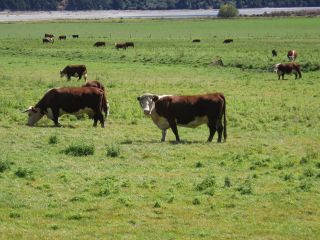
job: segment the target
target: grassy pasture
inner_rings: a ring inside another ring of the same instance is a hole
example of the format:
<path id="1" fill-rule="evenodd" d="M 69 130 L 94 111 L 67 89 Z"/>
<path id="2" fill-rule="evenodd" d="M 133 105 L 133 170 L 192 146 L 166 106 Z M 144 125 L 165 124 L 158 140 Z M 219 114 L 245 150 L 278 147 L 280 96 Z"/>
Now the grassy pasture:
<path id="1" fill-rule="evenodd" d="M 122 20 L 74 22 L 45 22 L 0 24 L 0 239 L 236 239 L 317 239 L 320 235 L 320 135 L 319 18 L 280 18 L 274 19 L 202 20 Z M 160 143 L 161 133 L 150 120 L 144 117 L 135 98 L 145 92 L 164 94 L 191 94 L 222 91 L 227 98 L 228 140 L 222 144 L 207 144 L 208 130 L 206 126 L 193 129 L 178 128 L 183 144 L 173 144 L 174 134 L 168 130 L 167 142 Z M 89 79 L 101 81 L 107 89 L 111 110 L 106 129 L 92 128 L 92 119 L 63 116 L 60 120 L 63 128 L 54 128 L 52 122 L 44 118 L 34 127 L 25 127 L 26 117 L 19 111 L 37 102 L 50 87 L 81 85 L 83 81 L 60 79 L 59 72 L 64 66 L 71 64 L 87 64 Z M 295 80 L 293 75 L 280 82 L 271 70 L 275 63 L 287 61 L 286 54 L 289 49 L 296 49 L 299 55 L 297 60 L 302 66 L 302 80 Z M 56 40 L 54 44 L 43 45 L 41 39 L 44 33 L 67 34 L 80 34 L 80 39 Z M 113 42 L 134 40 L 136 48 L 125 51 L 114 49 Z M 221 56 L 225 67 L 212 66 L 211 61 Z M 93 48 L 94 41 L 107 41 L 106 48 Z M 227 45 L 221 43 L 226 38 L 234 38 L 234 43 Z M 278 50 L 278 57 L 271 58 L 271 49 Z M 201 38 L 201 44 L 191 44 L 193 38 Z"/>

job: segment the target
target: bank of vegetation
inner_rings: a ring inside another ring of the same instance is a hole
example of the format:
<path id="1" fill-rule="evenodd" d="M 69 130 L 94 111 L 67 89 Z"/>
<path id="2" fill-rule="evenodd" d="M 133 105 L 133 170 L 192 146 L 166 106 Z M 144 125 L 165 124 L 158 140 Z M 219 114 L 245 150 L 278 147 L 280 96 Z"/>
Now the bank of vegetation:
<path id="1" fill-rule="evenodd" d="M 247 0 L 225 1 L 217 0 L 143 0 L 139 1 L 135 0 L 45 0 L 41 1 L 31 0 L 0 0 L 0 10 L 20 10 L 27 11 L 31 10 L 35 11 L 40 10 L 109 10 L 113 9 L 118 10 L 132 10 L 136 9 L 141 10 L 170 9 L 202 9 L 219 8 L 223 4 L 233 2 L 237 8 L 250 8 L 273 7 L 311 7 L 320 6 L 320 2 L 317 0 L 275 0 L 271 1 L 263 0 L 255 0 L 251 1 Z"/>

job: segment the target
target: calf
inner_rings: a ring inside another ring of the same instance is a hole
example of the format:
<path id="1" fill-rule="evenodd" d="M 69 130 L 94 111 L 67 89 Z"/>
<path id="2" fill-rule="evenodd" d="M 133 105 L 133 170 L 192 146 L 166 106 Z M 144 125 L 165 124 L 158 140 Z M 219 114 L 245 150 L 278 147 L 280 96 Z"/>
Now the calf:
<path id="1" fill-rule="evenodd" d="M 87 70 L 85 65 L 68 65 L 61 71 L 60 72 L 60 77 L 67 76 L 68 82 L 71 78 L 72 77 L 78 77 L 78 81 L 79 80 L 84 76 L 85 81 L 87 78 Z"/>
<path id="2" fill-rule="evenodd" d="M 59 40 L 66 40 L 66 35 L 60 35 L 59 38 Z"/>
<path id="3" fill-rule="evenodd" d="M 61 126 L 57 119 L 63 114 L 70 114 L 77 115 L 83 113 L 87 113 L 89 117 L 93 118 L 94 122 L 93 126 L 96 127 L 98 120 L 103 128 L 104 126 L 104 118 L 102 114 L 102 110 L 107 111 L 108 109 L 104 93 L 101 89 L 90 87 L 65 87 L 63 88 L 56 88 L 50 89 L 34 107 L 32 106 L 25 110 L 28 114 L 28 120 L 27 125 L 32 126 L 37 122 L 45 115 L 54 122 L 55 126 Z"/>
<path id="4" fill-rule="evenodd" d="M 115 47 L 118 51 L 120 47 L 121 48 L 124 50 L 126 50 L 127 46 L 126 47 L 126 43 L 115 43 Z"/>
<path id="5" fill-rule="evenodd" d="M 284 79 L 284 75 L 286 74 L 290 74 L 294 73 L 295 74 L 295 78 L 296 80 L 298 75 L 300 79 L 302 77 L 300 67 L 300 65 L 295 63 L 290 63 L 282 64 L 280 63 L 275 65 L 274 70 L 278 75 L 278 80 L 280 80 L 280 76 L 282 76 L 282 80 Z"/>
<path id="6" fill-rule="evenodd" d="M 127 48 L 130 47 L 134 48 L 134 42 L 125 42 L 125 44 Z"/>
<path id="7" fill-rule="evenodd" d="M 94 46 L 95 47 L 107 46 L 105 45 L 107 44 L 103 41 L 99 41 L 95 43 Z"/>
<path id="8" fill-rule="evenodd" d="M 222 42 L 225 44 L 232 43 L 233 41 L 233 39 L 226 39 Z"/>
<path id="9" fill-rule="evenodd" d="M 162 136 L 161 141 L 165 141 L 166 133 L 167 128 L 171 128 L 176 138 L 176 141 L 180 141 L 177 126 L 194 128 L 202 124 L 207 124 L 210 132 L 207 142 L 211 142 L 216 131 L 218 131 L 218 142 L 221 142 L 223 133 L 225 142 L 227 137 L 226 126 L 226 103 L 224 95 L 221 93 L 214 93 L 212 94 L 190 96 L 168 96 L 170 95 L 161 96 L 150 94 L 145 94 L 137 98 L 145 115 L 150 116 L 153 121 L 162 131 Z M 222 126 L 222 116 L 224 120 L 224 124 Z"/>
<path id="10" fill-rule="evenodd" d="M 291 61 L 295 61 L 295 59 L 296 59 L 298 54 L 297 53 L 295 50 L 289 50 L 287 54 L 287 56 L 290 62 Z"/>
<path id="11" fill-rule="evenodd" d="M 54 38 L 47 37 L 42 39 L 43 45 L 45 43 L 49 43 L 53 44 L 54 42 Z"/>

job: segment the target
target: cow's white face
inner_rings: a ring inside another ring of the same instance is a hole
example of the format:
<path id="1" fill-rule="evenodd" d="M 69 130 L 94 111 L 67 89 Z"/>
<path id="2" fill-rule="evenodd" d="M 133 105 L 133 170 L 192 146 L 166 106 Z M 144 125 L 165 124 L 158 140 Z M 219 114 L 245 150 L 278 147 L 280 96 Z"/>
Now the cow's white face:
<path id="1" fill-rule="evenodd" d="M 44 115 L 45 114 L 42 114 L 39 108 L 35 108 L 31 106 L 25 111 L 28 115 L 28 120 L 27 125 L 32 126 L 41 119 Z"/>
<path id="2" fill-rule="evenodd" d="M 155 101 L 156 101 L 160 98 L 156 95 L 152 94 L 145 94 L 143 95 L 138 97 L 137 100 L 139 101 L 140 105 L 143 110 L 145 115 L 151 115 L 151 114 L 155 107 Z"/>

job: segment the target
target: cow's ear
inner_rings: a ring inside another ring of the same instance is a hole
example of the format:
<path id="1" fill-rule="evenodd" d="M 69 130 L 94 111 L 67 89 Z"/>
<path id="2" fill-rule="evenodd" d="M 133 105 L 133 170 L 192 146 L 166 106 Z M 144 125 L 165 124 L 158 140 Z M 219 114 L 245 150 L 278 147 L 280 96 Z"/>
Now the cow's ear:
<path id="1" fill-rule="evenodd" d="M 152 99 L 154 102 L 158 100 L 160 98 L 156 95 L 153 95 Z"/>

